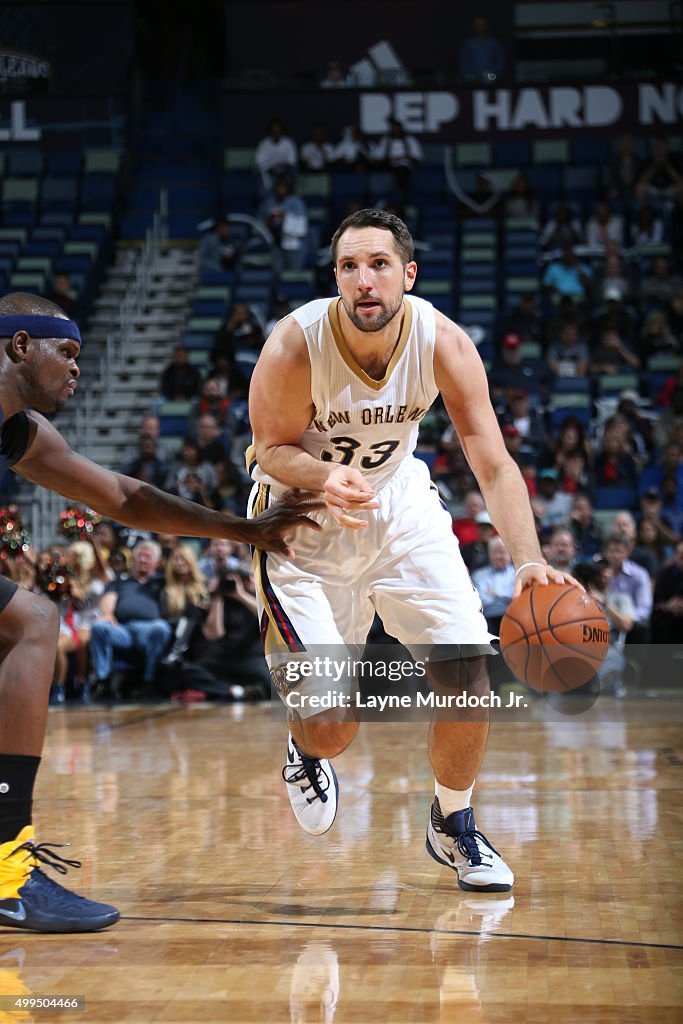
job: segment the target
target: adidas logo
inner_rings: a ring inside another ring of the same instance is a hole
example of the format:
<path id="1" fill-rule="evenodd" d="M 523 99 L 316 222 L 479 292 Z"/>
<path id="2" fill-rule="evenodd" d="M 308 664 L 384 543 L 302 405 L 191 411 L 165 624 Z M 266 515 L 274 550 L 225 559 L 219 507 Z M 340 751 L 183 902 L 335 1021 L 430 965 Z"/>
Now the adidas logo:
<path id="1" fill-rule="evenodd" d="M 386 40 L 382 40 L 368 48 L 367 55 L 350 67 L 350 73 L 356 86 L 365 87 L 380 85 L 387 85 L 398 86 L 410 84 L 410 75 L 390 43 Z"/>

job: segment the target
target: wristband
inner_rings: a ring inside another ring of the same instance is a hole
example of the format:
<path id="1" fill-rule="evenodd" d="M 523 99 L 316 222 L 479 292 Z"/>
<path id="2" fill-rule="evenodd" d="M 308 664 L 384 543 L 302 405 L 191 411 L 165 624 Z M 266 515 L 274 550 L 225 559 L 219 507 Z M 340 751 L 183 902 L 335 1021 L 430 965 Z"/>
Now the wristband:
<path id="1" fill-rule="evenodd" d="M 537 566 L 545 568 L 547 567 L 547 563 L 533 562 L 534 561 L 525 563 L 518 568 L 515 572 L 515 579 L 523 569 L 534 566 Z"/>

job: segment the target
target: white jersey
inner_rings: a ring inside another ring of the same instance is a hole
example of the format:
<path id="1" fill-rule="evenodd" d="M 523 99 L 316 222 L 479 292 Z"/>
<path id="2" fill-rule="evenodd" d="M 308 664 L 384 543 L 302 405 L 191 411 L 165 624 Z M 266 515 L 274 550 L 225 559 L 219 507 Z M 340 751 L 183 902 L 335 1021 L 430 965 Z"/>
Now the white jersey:
<path id="1" fill-rule="evenodd" d="M 301 447 L 315 459 L 352 466 L 368 477 L 375 490 L 387 483 L 405 458 L 411 456 L 416 446 L 419 423 L 437 397 L 438 391 L 434 378 L 435 318 L 433 305 L 425 300 L 407 295 L 404 300 L 405 313 L 400 337 L 382 380 L 370 378 L 357 363 L 344 340 L 339 321 L 339 299 L 319 299 L 306 304 L 291 314 L 303 329 L 311 363 L 311 392 L 314 409 L 312 420 L 300 440 Z M 257 466 L 253 445 L 247 452 L 248 467 L 254 481 L 277 484 Z"/>

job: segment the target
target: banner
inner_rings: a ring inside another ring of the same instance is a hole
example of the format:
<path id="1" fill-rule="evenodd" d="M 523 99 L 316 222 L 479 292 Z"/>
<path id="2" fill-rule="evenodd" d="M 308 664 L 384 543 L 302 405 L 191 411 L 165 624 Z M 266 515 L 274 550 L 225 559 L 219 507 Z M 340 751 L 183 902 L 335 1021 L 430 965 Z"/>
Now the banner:
<path id="1" fill-rule="evenodd" d="M 300 143 L 309 139 L 313 123 L 325 121 L 330 141 L 339 137 L 345 125 L 358 124 L 365 135 L 374 136 L 386 133 L 390 117 L 400 119 L 408 133 L 421 136 L 423 142 L 451 144 L 468 140 L 497 141 L 517 139 L 566 138 L 581 136 L 616 137 L 627 132 L 642 135 L 669 134 L 679 129 L 683 118 L 683 84 L 643 82 L 614 85 L 594 84 L 570 86 L 441 90 L 418 91 L 414 89 L 281 91 L 277 93 L 225 91 L 223 95 L 223 123 L 226 146 L 253 146 L 261 139 L 271 118 L 281 117 L 286 133 Z"/>

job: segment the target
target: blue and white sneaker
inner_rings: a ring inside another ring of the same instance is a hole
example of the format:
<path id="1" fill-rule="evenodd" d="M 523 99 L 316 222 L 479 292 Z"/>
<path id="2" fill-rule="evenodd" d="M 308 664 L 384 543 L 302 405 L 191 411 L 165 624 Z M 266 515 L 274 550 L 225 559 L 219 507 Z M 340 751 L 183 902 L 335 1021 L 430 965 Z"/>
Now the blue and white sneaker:
<path id="1" fill-rule="evenodd" d="M 426 838 L 426 848 L 431 857 L 439 863 L 457 871 L 459 888 L 472 892 L 503 892 L 511 890 L 514 880 L 514 875 L 503 859 L 482 833 L 476 829 L 473 809 L 470 807 L 443 817 L 438 798 L 434 798 Z"/>
<path id="2" fill-rule="evenodd" d="M 338 806 L 338 783 L 336 774 L 330 761 L 326 759 L 317 760 L 302 755 L 290 733 L 288 738 L 287 763 L 282 770 L 282 776 L 287 785 L 289 799 L 297 821 L 306 832 L 312 835 L 322 835 L 330 829 L 335 819 Z"/>

